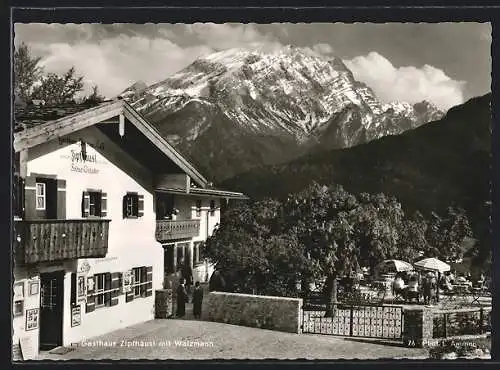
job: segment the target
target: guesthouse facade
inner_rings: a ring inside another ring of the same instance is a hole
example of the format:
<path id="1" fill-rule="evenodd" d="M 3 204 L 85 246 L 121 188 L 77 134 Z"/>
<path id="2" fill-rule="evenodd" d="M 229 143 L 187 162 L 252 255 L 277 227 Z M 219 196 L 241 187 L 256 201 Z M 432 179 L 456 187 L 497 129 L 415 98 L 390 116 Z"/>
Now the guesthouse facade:
<path id="1" fill-rule="evenodd" d="M 34 358 L 39 351 L 73 344 L 127 326 L 154 319 L 154 291 L 163 288 L 166 273 L 177 268 L 177 255 L 182 254 L 184 263 L 191 263 L 198 275 L 196 279 L 207 279 L 211 271 L 209 264 L 200 257 L 201 244 L 213 231 L 220 219 L 220 207 L 230 199 L 245 199 L 244 194 L 213 189 L 203 176 L 166 141 L 145 119 L 123 100 L 115 100 L 88 107 L 76 105 L 65 107 L 28 106 L 16 111 L 16 131 L 14 135 L 15 165 L 14 223 L 13 344 L 25 359 Z"/>

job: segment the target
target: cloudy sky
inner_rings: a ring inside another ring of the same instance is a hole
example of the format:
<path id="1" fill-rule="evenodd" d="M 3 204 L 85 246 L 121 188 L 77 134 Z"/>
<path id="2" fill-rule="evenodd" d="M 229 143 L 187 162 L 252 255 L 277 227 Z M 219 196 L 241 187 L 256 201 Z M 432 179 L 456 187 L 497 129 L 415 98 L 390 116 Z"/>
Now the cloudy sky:
<path id="1" fill-rule="evenodd" d="M 251 49 L 264 46 L 275 49 L 288 45 L 311 48 L 326 58 L 334 55 L 342 58 L 358 80 L 368 83 L 382 101 L 401 100 L 414 102 L 426 99 L 443 109 L 447 109 L 470 98 L 490 91 L 491 56 L 491 27 L 489 23 L 391 24 L 338 23 L 328 24 L 206 24 L 114 24 L 110 25 L 94 24 L 15 24 L 15 46 L 23 42 L 30 46 L 33 54 L 42 57 L 42 63 L 46 72 L 62 72 L 74 65 L 78 73 L 86 77 L 87 86 L 97 84 L 104 95 L 113 97 L 138 80 L 151 84 L 162 80 L 185 67 L 199 57 L 213 52 L 235 47 Z"/>

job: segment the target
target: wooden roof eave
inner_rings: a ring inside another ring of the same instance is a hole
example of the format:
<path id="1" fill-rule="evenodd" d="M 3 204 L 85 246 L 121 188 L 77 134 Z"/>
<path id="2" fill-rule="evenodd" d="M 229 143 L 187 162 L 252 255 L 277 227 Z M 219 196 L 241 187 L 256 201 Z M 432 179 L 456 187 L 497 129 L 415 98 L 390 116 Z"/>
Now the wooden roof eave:
<path id="1" fill-rule="evenodd" d="M 123 110 L 123 101 L 115 101 L 95 107 L 52 121 L 47 122 L 21 131 L 14 134 L 14 149 L 17 152 L 34 147 L 43 143 L 71 133 L 94 125 L 98 123 L 116 116 L 120 114 Z"/>
<path id="2" fill-rule="evenodd" d="M 200 173 L 165 140 L 157 130 L 153 127 L 137 112 L 124 100 L 118 100 L 95 107 L 52 121 L 47 122 L 21 131 L 14 134 L 14 148 L 17 153 L 71 133 L 91 126 L 122 114 L 142 133 L 170 159 L 195 181 L 198 185 L 204 188 L 207 186 L 208 182 Z"/>
<path id="3" fill-rule="evenodd" d="M 136 111 L 131 107 L 128 103 L 124 102 L 124 116 L 130 121 L 152 142 L 167 156 L 178 166 L 194 180 L 197 184 L 203 188 L 207 186 L 208 182 L 189 162 L 166 141 L 157 130 L 153 127 Z"/>

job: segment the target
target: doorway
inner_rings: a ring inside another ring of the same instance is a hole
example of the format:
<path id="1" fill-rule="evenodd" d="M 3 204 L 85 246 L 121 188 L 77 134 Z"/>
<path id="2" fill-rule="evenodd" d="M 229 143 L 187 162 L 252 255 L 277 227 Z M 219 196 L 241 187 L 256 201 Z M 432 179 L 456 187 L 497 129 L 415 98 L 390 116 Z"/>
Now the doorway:
<path id="1" fill-rule="evenodd" d="M 63 345 L 63 309 L 64 287 L 64 270 L 40 274 L 41 286 L 40 293 L 40 350 L 48 350 Z"/>

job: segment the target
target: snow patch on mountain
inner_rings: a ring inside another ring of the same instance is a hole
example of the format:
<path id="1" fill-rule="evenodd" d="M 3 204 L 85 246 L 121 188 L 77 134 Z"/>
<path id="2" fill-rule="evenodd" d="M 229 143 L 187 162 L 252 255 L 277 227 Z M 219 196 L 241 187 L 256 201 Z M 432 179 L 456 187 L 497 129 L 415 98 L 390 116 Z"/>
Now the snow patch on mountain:
<path id="1" fill-rule="evenodd" d="M 299 145 L 312 142 L 334 147 L 345 147 L 412 129 L 433 120 L 440 119 L 444 114 L 429 102 L 413 104 L 406 102 L 381 103 L 370 87 L 356 80 L 353 75 L 340 58 L 327 59 L 309 50 L 290 46 L 272 52 L 231 49 L 218 52 L 198 59 L 181 71 L 147 88 L 142 84 L 135 84 L 120 95 L 155 124 L 161 125 L 176 142 L 186 145 L 199 139 L 213 125 L 220 126 L 220 120 L 227 122 L 230 129 L 253 135 L 272 135 L 276 137 L 292 137 Z"/>

